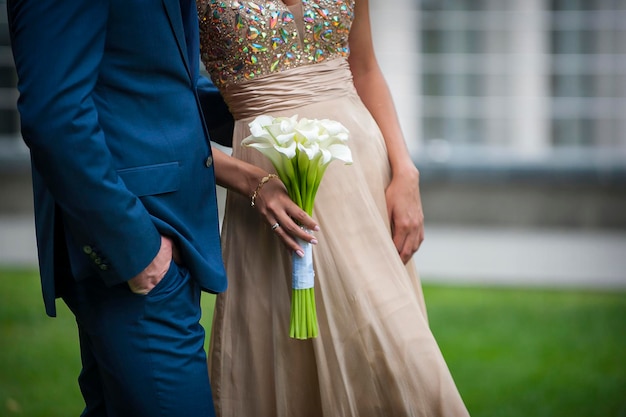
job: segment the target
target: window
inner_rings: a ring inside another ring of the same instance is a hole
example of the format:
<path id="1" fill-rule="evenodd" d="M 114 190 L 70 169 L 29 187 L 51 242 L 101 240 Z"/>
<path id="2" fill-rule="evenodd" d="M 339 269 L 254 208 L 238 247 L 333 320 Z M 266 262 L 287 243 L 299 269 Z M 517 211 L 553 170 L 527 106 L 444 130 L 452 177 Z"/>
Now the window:
<path id="1" fill-rule="evenodd" d="M 0 0 L 0 169 L 10 166 L 14 163 L 22 164 L 28 162 L 26 146 L 23 143 L 19 134 L 19 118 L 16 105 L 18 95 L 16 87 L 17 81 L 12 55 L 9 43 L 9 38 L 6 9 L 6 1 Z"/>
<path id="2" fill-rule="evenodd" d="M 573 149 L 583 152 L 626 152 L 626 6 L 626 0 L 543 0 L 440 0 L 421 0 L 419 25 L 420 53 L 422 142 L 426 149 L 443 147 L 466 154 L 479 148 L 484 152 L 497 150 L 531 160 Z"/>

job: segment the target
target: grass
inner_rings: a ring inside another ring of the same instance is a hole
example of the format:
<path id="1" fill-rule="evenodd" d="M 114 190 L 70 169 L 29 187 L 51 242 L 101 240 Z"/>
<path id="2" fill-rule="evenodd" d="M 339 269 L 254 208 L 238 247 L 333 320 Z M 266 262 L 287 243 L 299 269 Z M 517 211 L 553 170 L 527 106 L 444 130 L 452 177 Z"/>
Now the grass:
<path id="1" fill-rule="evenodd" d="M 621 417 L 626 416 L 626 293 L 505 289 L 426 287 L 425 291 L 432 328 L 471 414 L 476 417 Z"/>
<path id="2" fill-rule="evenodd" d="M 466 403 L 473 417 L 626 417 L 626 293 L 505 289 L 424 285 L 431 326 Z M 14 270 L 0 269 L 0 416 L 63 417 L 81 414 L 82 402 L 76 381 L 80 365 L 75 325 L 72 316 L 62 302 L 58 302 L 59 316 L 55 319 L 47 318 L 44 313 L 36 273 L 30 270 Z M 204 325 L 209 328 L 212 297 L 206 296 L 203 300 L 205 310 Z"/>

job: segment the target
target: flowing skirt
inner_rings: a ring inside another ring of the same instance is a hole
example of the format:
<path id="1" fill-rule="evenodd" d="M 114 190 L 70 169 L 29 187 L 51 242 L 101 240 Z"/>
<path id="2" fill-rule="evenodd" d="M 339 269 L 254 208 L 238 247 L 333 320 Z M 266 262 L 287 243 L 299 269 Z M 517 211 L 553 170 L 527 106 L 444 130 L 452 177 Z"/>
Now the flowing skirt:
<path id="1" fill-rule="evenodd" d="M 338 59 L 283 72 L 279 77 L 266 77 L 223 93 L 237 119 L 233 142 L 233 156 L 274 172 L 268 160 L 256 150 L 240 146 L 241 139 L 249 135 L 248 123 L 259 114 L 333 119 L 342 122 L 350 131 L 349 145 L 355 162 L 349 166 L 337 161 L 330 164 L 317 194 L 313 216 L 322 230 L 316 233 L 319 243 L 313 249 L 319 337 L 309 340 L 296 340 L 289 337 L 291 289 L 291 255 L 244 196 L 228 193 L 222 232 L 222 244 L 229 282 L 227 291 L 217 296 L 209 356 L 210 376 L 218 415 L 223 417 L 460 416 L 468 415 L 428 324 L 420 282 L 413 262 L 403 264 L 392 241 L 384 191 L 390 180 L 390 170 L 384 140 L 375 122 L 355 92 L 346 60 Z"/>

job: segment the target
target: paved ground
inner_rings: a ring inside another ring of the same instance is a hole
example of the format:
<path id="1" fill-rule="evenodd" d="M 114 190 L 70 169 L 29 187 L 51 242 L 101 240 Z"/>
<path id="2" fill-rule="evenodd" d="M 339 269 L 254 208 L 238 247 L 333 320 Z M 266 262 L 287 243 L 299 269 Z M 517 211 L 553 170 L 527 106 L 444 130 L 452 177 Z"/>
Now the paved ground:
<path id="1" fill-rule="evenodd" d="M 614 233 L 591 231 L 551 230 L 544 229 L 536 230 L 432 227 L 426 229 L 426 239 L 416 258 L 424 279 L 443 282 L 498 285 L 507 285 L 617 289 L 626 289 L 626 232 Z"/>
<path id="2" fill-rule="evenodd" d="M 619 289 L 626 290 L 626 232 L 614 233 L 593 231 L 523 230 L 474 228 L 459 228 L 431 226 L 426 228 L 426 239 L 416 257 L 419 269 L 424 281 L 474 285 L 498 285 Z M 32 218 L 28 216 L 5 217 L 0 217 L 0 265 L 36 266 L 36 249 Z"/>

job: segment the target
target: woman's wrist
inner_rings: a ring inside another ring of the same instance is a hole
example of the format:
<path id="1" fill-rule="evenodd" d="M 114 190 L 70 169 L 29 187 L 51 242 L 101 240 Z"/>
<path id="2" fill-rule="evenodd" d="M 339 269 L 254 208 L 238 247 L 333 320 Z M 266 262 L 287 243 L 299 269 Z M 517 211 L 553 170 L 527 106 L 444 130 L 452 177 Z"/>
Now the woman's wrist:
<path id="1" fill-rule="evenodd" d="M 270 173 L 262 177 L 259 181 L 256 187 L 252 193 L 250 197 L 251 201 L 251 207 L 255 207 L 256 203 L 256 199 L 261 190 L 266 183 L 273 179 L 279 179 L 278 175 Z"/>
<path id="2" fill-rule="evenodd" d="M 395 177 L 401 176 L 410 178 L 419 181 L 420 174 L 418 169 L 412 161 L 408 160 L 403 163 L 399 163 L 392 166 L 392 176 Z"/>

